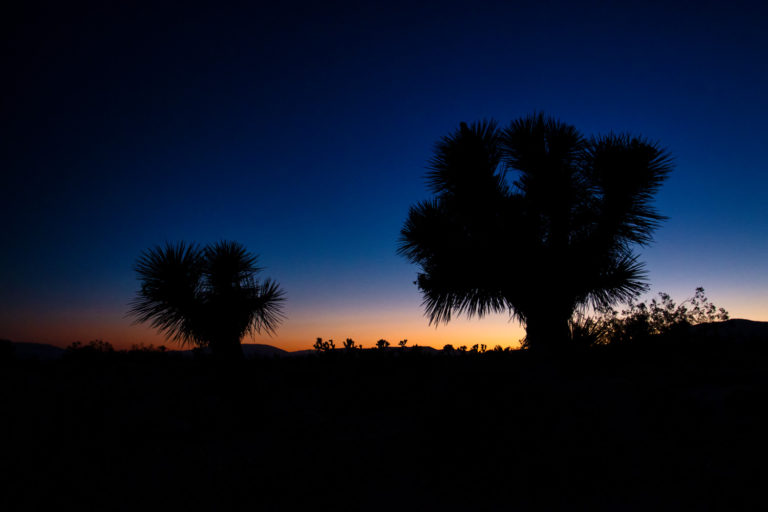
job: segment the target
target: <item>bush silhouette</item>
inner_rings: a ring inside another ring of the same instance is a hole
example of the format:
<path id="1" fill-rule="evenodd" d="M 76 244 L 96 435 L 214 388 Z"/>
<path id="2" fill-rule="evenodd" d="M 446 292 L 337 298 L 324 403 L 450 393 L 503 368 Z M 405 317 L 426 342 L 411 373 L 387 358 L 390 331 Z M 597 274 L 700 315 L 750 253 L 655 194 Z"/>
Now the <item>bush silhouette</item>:
<path id="1" fill-rule="evenodd" d="M 704 323 L 724 321 L 729 319 L 728 313 L 723 307 L 718 308 L 706 298 L 704 288 L 697 287 L 693 296 L 677 305 L 668 293 L 660 292 L 650 303 L 630 301 L 628 307 L 620 311 L 610 307 L 598 309 L 592 316 L 579 312 L 574 315 L 569 324 L 571 340 L 575 346 L 585 347 L 598 345 L 635 343 L 653 338 L 678 338 L 686 336 L 689 327 Z"/>
<path id="2" fill-rule="evenodd" d="M 247 334 L 264 332 L 272 334 L 282 319 L 283 292 L 276 283 L 268 279 L 260 283 L 255 277 L 262 269 L 257 266 L 257 256 L 249 253 L 237 242 L 222 241 L 203 248 L 183 242 L 158 246 L 143 253 L 134 267 L 142 284 L 129 312 L 139 322 L 148 322 L 169 338 L 198 347 L 209 347 L 215 356 L 222 359 L 243 358 L 241 340 Z"/>
<path id="3" fill-rule="evenodd" d="M 729 316 L 727 311 L 712 304 L 706 296 L 704 287 L 697 287 L 693 296 L 677 305 L 667 293 L 660 292 L 657 299 L 653 298 L 647 306 L 645 302 L 632 303 L 620 313 L 610 307 L 601 311 L 595 322 L 601 324 L 606 341 L 614 343 L 630 343 L 648 339 L 653 336 L 680 337 L 691 326 L 704 323 L 728 320 Z"/>
<path id="4" fill-rule="evenodd" d="M 500 129 L 493 120 L 465 125 L 438 141 L 427 178 L 434 198 L 412 206 L 403 227 L 398 252 L 420 267 L 417 282 L 431 323 L 449 322 L 453 314 L 482 315 L 504 311 L 525 324 L 527 345 L 538 348 L 560 348 L 569 341 L 569 320 L 576 309 L 586 305 L 605 308 L 634 298 L 647 288 L 643 267 L 631 249 L 650 243 L 652 233 L 664 218 L 652 206 L 653 197 L 672 168 L 670 156 L 656 144 L 630 135 L 584 136 L 571 125 L 537 114 L 513 121 L 507 129 Z"/>
<path id="5" fill-rule="evenodd" d="M 85 344 L 79 341 L 75 341 L 66 347 L 64 353 L 65 358 L 77 360 L 101 360 L 107 357 L 113 357 L 116 353 L 113 346 L 109 343 L 99 339 L 95 339 Z"/>

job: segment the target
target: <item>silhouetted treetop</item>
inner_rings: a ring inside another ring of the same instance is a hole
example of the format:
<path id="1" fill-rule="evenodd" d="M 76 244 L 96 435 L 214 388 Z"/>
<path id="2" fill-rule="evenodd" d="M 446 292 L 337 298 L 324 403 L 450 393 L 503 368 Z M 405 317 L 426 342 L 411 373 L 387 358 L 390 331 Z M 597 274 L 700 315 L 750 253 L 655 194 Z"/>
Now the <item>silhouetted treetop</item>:
<path id="1" fill-rule="evenodd" d="M 631 299 L 646 288 L 644 269 L 631 250 L 634 246 L 647 244 L 663 218 L 653 206 L 653 197 L 673 167 L 668 152 L 643 138 L 627 135 L 583 136 L 575 127 L 539 113 L 516 120 L 502 130 L 494 120 L 460 125 L 459 129 L 439 139 L 425 179 L 435 197 L 412 206 L 402 230 L 398 252 L 420 266 L 417 283 L 424 296 L 424 305 L 431 322 L 448 322 L 454 313 L 480 316 L 494 312 L 507 312 L 525 324 L 531 346 L 560 342 L 568 337 L 568 320 L 577 307 L 588 304 L 603 307 Z"/>
<path id="2" fill-rule="evenodd" d="M 158 246 L 143 253 L 137 261 L 135 268 L 142 286 L 131 304 L 130 314 L 139 322 L 148 322 L 167 336 L 183 343 L 210 348 L 217 356 L 242 357 L 241 340 L 247 334 L 264 332 L 273 334 L 282 319 L 283 292 L 277 283 L 269 279 L 259 282 L 255 276 L 263 270 L 257 264 L 257 256 L 249 252 L 238 242 L 221 241 L 201 248 L 197 245 L 183 242 Z"/>

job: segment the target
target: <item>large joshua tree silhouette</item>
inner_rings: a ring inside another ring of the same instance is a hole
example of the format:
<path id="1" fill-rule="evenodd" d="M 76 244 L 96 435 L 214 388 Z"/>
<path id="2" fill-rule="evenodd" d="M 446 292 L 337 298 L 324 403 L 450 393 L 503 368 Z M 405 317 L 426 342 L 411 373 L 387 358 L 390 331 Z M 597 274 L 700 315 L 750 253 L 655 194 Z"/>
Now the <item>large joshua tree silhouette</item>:
<path id="1" fill-rule="evenodd" d="M 274 333 L 282 318 L 283 293 L 278 284 L 270 279 L 259 282 L 255 277 L 262 269 L 257 266 L 257 256 L 249 253 L 237 242 L 221 241 L 203 248 L 195 244 L 181 243 L 158 246 L 142 253 L 135 266 L 141 285 L 129 312 L 139 322 L 148 322 L 167 336 L 184 344 L 210 348 L 215 356 L 226 359 L 242 357 L 241 339 L 248 334 L 265 332 Z"/>
<path id="2" fill-rule="evenodd" d="M 526 325 L 526 341 L 531 348 L 557 348 L 567 344 L 570 319 L 576 309 L 586 305 L 607 306 L 633 298 L 647 288 L 644 270 L 632 248 L 650 243 L 652 233 L 664 218 L 652 205 L 653 197 L 673 167 L 670 155 L 657 144 L 629 135 L 584 136 L 574 127 L 539 113 L 513 121 L 508 128 L 500 129 L 493 120 L 461 125 L 459 129 L 439 140 L 426 177 L 434 198 L 412 206 L 402 229 L 398 252 L 420 266 L 417 281 L 430 323 L 449 322 L 453 313 L 482 316 L 492 312 L 507 312 Z"/>

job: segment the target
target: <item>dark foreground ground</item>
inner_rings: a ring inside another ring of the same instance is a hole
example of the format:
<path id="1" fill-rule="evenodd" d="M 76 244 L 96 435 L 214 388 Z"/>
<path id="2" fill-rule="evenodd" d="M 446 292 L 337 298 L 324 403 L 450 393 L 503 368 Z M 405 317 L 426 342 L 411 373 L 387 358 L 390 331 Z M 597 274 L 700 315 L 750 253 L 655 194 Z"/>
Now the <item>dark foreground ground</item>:
<path id="1" fill-rule="evenodd" d="M 183 360 L 167 356 L 71 358 L 46 362 L 5 361 L 1 367 L 3 510 L 139 510 L 143 509 L 276 510 L 327 508 L 342 510 L 664 510 L 732 510 L 762 508 L 766 503 L 767 462 L 768 349 L 720 345 L 697 349 L 601 350 L 555 357 L 526 352 L 454 356 L 390 353 L 252 360 L 235 367 L 222 367 L 205 360 Z"/>

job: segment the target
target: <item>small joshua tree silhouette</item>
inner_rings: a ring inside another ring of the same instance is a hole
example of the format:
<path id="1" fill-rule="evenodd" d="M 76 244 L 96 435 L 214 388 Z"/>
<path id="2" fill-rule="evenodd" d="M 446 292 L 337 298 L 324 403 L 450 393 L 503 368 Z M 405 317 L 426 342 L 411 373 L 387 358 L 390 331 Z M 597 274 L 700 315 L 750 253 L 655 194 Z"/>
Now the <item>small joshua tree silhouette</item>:
<path id="1" fill-rule="evenodd" d="M 335 350 L 335 345 L 332 339 L 325 341 L 320 337 L 318 337 L 313 347 L 317 352 L 329 352 Z"/>

